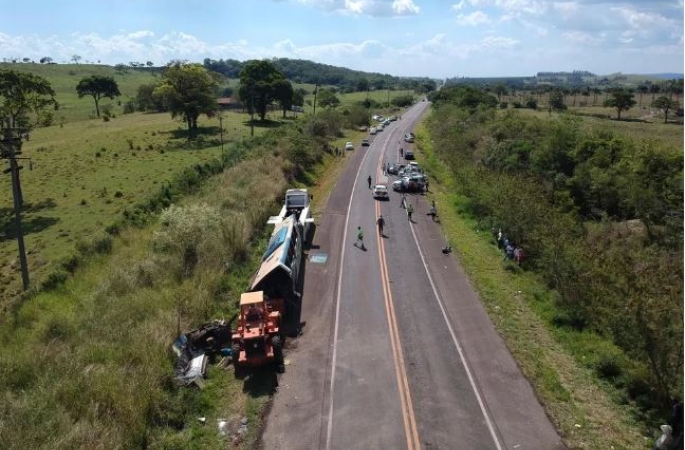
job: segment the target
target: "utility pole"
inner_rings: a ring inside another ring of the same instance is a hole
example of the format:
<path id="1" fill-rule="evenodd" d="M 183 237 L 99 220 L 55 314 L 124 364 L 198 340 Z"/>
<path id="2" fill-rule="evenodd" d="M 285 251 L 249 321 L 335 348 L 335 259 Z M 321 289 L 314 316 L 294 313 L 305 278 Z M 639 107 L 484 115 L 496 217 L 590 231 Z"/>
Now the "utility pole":
<path id="1" fill-rule="evenodd" d="M 255 107 L 254 102 L 254 86 L 251 86 L 250 90 L 251 94 L 251 110 L 250 108 L 251 114 L 251 118 L 250 122 L 251 128 L 251 136 L 254 136 L 254 111 Z"/>
<path id="2" fill-rule="evenodd" d="M 11 128 L 8 126 L 4 131 L 4 137 L 1 143 L 1 149 L 0 158 L 9 160 L 9 167 L 2 172 L 5 173 L 10 173 L 12 178 L 12 188 L 14 204 L 15 222 L 15 227 L 17 235 L 20 262 L 23 286 L 25 292 L 29 287 L 29 276 L 22 226 L 21 217 L 22 197 L 19 176 L 19 170 L 23 169 L 18 164 L 18 159 L 29 159 L 27 158 L 18 158 L 17 155 L 21 154 L 22 137 L 21 130 L 16 128 Z"/>
<path id="3" fill-rule="evenodd" d="M 313 115 L 317 114 L 316 113 L 316 104 L 319 85 L 317 81 L 314 92 L 315 97 L 314 98 L 313 111 Z"/>
<path id="4" fill-rule="evenodd" d="M 224 155 L 224 148 L 223 133 L 223 129 L 222 122 L 223 116 L 221 115 L 219 115 L 220 129 L 220 136 L 221 146 L 222 158 Z"/>

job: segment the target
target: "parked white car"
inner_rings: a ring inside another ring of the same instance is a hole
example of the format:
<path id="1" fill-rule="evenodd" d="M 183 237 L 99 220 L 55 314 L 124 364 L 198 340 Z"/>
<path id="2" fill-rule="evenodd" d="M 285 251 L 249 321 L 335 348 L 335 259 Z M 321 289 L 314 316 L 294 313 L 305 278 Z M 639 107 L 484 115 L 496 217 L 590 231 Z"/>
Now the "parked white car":
<path id="1" fill-rule="evenodd" d="M 351 151 L 355 149 L 354 145 L 353 143 L 348 141 L 345 145 L 345 150 Z"/>

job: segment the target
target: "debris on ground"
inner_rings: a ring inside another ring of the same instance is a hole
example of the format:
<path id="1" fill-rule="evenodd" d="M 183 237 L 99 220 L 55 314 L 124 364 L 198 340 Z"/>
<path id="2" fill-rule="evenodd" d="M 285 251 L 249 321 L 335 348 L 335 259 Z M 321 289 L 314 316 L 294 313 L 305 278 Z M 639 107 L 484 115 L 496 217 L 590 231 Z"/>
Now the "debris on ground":
<path id="1" fill-rule="evenodd" d="M 223 347 L 230 344 L 232 335 L 230 326 L 225 320 L 215 320 L 185 334 L 181 334 L 173 343 L 172 350 L 177 357 L 175 380 L 180 384 L 186 386 L 195 385 L 199 388 L 203 388 L 206 375 L 206 368 L 209 356 L 221 352 Z"/>

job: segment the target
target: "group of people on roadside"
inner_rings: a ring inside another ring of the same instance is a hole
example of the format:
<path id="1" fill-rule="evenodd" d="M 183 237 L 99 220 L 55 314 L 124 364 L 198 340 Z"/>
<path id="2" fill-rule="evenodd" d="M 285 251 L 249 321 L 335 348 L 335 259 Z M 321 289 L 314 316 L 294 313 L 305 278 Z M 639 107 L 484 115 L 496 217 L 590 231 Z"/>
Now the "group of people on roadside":
<path id="1" fill-rule="evenodd" d="M 514 241 L 510 241 L 500 228 L 496 230 L 492 228 L 491 232 L 494 239 L 496 240 L 498 248 L 503 251 L 504 255 L 503 261 L 511 260 L 520 266 L 525 258 L 525 253 L 522 247 L 518 246 Z"/>

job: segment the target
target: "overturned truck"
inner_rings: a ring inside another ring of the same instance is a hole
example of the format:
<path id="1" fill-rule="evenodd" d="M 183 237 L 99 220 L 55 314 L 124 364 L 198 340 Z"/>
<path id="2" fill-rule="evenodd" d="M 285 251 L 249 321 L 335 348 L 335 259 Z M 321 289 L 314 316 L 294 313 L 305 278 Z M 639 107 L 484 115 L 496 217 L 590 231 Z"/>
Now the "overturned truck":
<path id="1" fill-rule="evenodd" d="M 282 348 L 285 337 L 284 323 L 288 321 L 299 320 L 300 288 L 301 284 L 300 271 L 302 263 L 305 224 L 310 224 L 308 217 L 308 196 L 305 211 L 292 212 L 281 215 L 269 220 L 275 227 L 263 256 L 261 264 L 251 281 L 249 291 L 241 295 L 240 311 L 232 340 L 232 356 L 237 375 L 245 367 L 256 367 L 271 363 L 277 364 L 279 369 L 283 370 L 283 357 Z"/>

